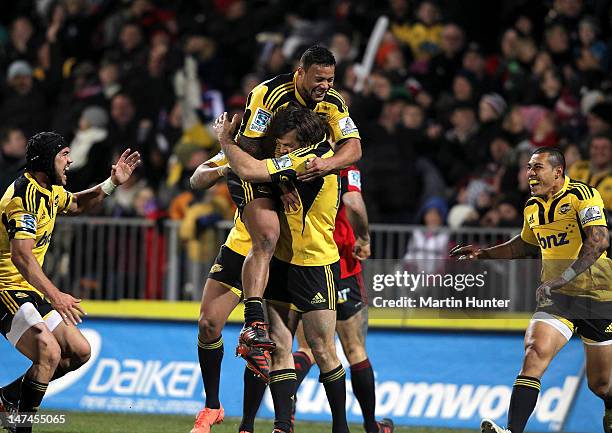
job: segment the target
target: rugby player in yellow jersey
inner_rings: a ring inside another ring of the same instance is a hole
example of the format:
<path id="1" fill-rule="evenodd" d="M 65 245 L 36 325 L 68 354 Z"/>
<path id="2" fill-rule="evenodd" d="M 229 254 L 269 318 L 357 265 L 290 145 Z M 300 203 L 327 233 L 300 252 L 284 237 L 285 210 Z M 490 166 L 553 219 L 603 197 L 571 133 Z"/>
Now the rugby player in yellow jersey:
<path id="1" fill-rule="evenodd" d="M 294 182 L 299 198 L 298 210 L 286 211 L 280 215 L 280 236 L 270 267 L 270 278 L 265 291 L 271 328 L 271 336 L 277 346 L 272 355 L 270 387 L 275 409 L 274 432 L 286 433 L 290 432 L 292 406 L 297 382 L 292 353 L 293 336 L 299 318 L 301 317 L 305 335 L 320 370 L 319 380 L 324 385 L 332 413 L 332 433 L 344 433 L 349 431 L 346 419 L 345 402 L 346 395 L 345 372 L 336 354 L 334 340 L 336 316 L 336 284 L 339 278 L 339 255 L 333 236 L 335 219 L 339 202 L 339 181 L 337 173 L 318 178 L 311 182 L 298 181 L 298 173 L 303 172 L 314 158 L 328 159 L 333 153 L 326 136 L 325 125 L 317 115 L 295 103 L 275 113 L 270 124 L 270 134 L 276 138 L 277 157 L 265 160 L 256 160 L 234 143 L 231 133 L 238 123 L 237 115 L 229 122 L 225 113 L 217 122 L 216 127 L 220 142 L 232 168 L 240 178 L 253 182 Z M 297 124 L 311 126 L 307 135 L 298 134 Z"/>
<path id="2" fill-rule="evenodd" d="M 467 246 L 454 248 L 450 255 L 470 259 L 511 259 L 529 256 L 540 251 L 542 256 L 542 282 L 536 292 L 538 307 L 525 334 L 525 352 L 521 370 L 514 384 L 508 415 L 507 429 L 503 429 L 490 420 L 482 420 L 481 427 L 482 433 L 522 433 L 529 417 L 534 410 L 540 389 L 540 380 L 550 362 L 575 333 L 582 337 L 586 355 L 586 370 L 589 388 L 605 402 L 604 427 L 606 433 L 612 432 L 612 261 L 605 252 L 609 244 L 603 201 L 597 190 L 581 182 L 575 181 L 564 175 L 565 165 L 564 155 L 555 149 L 539 148 L 532 156 L 528 164 L 528 176 L 532 196 L 525 205 L 523 229 L 520 235 L 501 245 L 483 249 Z"/>
<path id="3" fill-rule="evenodd" d="M 336 147 L 336 153 L 328 159 L 316 158 L 300 176 L 300 180 L 310 181 L 355 163 L 361 156 L 361 146 L 358 130 L 349 115 L 347 106 L 338 92 L 332 89 L 335 71 L 335 60 L 331 51 L 319 46 L 312 46 L 301 55 L 300 65 L 295 73 L 280 75 L 255 87 L 248 97 L 244 114 L 237 138 L 238 146 L 259 160 L 273 156 L 273 149 L 266 145 L 267 127 L 274 113 L 292 101 L 317 113 L 326 120 Z M 266 184 L 252 184 L 230 171 L 227 177 L 230 191 L 253 242 L 252 248 L 245 260 L 242 274 L 245 303 L 245 325 L 239 339 L 239 351 L 244 352 L 241 347 L 274 350 L 274 344 L 267 335 L 262 306 L 262 296 L 268 279 L 269 267 L 279 236 L 280 228 L 273 188 Z M 280 186 L 285 192 L 288 187 L 284 182 Z"/>
<path id="4" fill-rule="evenodd" d="M 6 387 L 0 389 L 0 412 L 14 411 L 17 404 L 19 413 L 31 413 L 37 410 L 44 396 L 49 382 L 77 369 L 90 358 L 90 346 L 76 326 L 84 312 L 80 306 L 80 300 L 60 291 L 43 273 L 42 266 L 52 235 L 57 214 L 79 214 L 97 205 L 118 186 L 126 182 L 140 161 L 138 152 L 125 151 L 112 167 L 111 176 L 103 183 L 87 190 L 73 194 L 65 190 L 67 172 L 72 161 L 69 155 L 70 149 L 61 135 L 51 132 L 41 132 L 30 138 L 27 145 L 25 173 L 11 184 L 0 201 L 0 216 L 2 223 L 0 227 L 0 331 L 21 353 L 33 362 L 25 374 Z M 8 427 L 19 433 L 31 432 L 31 424 Z"/>

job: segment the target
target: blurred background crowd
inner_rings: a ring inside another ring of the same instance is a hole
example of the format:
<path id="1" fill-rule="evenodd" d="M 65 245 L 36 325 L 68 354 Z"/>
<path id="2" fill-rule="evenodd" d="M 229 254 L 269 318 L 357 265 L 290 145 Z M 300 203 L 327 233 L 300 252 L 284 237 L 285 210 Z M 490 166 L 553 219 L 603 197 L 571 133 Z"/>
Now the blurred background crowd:
<path id="1" fill-rule="evenodd" d="M 570 176 L 599 188 L 609 211 L 612 207 L 612 0 L 385 0 L 305 0 L 293 3 L 280 0 L 21 0 L 3 3 L 0 26 L 0 186 L 4 191 L 23 167 L 26 139 L 35 132 L 52 129 L 63 134 L 72 147 L 68 189 L 77 191 L 106 179 L 112 159 L 127 147 L 142 152 L 145 164 L 98 212 L 105 215 L 182 219 L 188 237 L 223 218 L 231 217 L 232 203 L 223 184 L 205 193 L 189 190 L 189 178 L 195 168 L 219 149 L 209 125 L 221 112 L 242 113 L 249 91 L 261 81 L 294 70 L 301 51 L 316 42 L 331 48 L 337 59 L 335 88 L 343 94 L 362 136 L 364 193 L 371 220 L 382 223 L 498 227 L 522 226 L 522 208 L 529 192 L 524 168 L 532 150 L 543 145 L 564 150 Z M 360 92 L 355 91 L 356 72 L 376 20 L 384 14 L 391 22 L 377 51 L 373 68 Z"/>

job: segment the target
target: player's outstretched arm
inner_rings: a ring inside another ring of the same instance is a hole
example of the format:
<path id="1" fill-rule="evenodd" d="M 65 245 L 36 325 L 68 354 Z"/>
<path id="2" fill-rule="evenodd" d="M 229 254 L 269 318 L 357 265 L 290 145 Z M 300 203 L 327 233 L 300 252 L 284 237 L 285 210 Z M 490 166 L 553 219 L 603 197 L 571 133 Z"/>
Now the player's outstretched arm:
<path id="1" fill-rule="evenodd" d="M 226 112 L 215 121 L 214 128 L 226 157 L 233 172 L 245 181 L 254 182 L 269 182 L 271 178 L 268 172 L 267 165 L 265 160 L 257 160 L 239 147 L 234 140 L 232 136 L 238 125 L 239 121 L 239 117 L 235 114 L 230 122 Z"/>
<path id="2" fill-rule="evenodd" d="M 194 172 L 190 179 L 190 185 L 193 190 L 205 190 L 211 187 L 220 179 L 225 176 L 229 167 L 228 165 L 217 166 L 209 162 L 204 162 Z"/>
<path id="3" fill-rule="evenodd" d="M 64 321 L 67 325 L 81 323 L 80 316 L 86 314 L 80 305 L 80 300 L 60 291 L 49 279 L 44 273 L 32 251 L 35 246 L 35 239 L 13 239 L 10 241 L 11 255 L 11 261 L 28 283 L 45 295 L 53 307 L 61 316 Z"/>
<path id="4" fill-rule="evenodd" d="M 516 259 L 531 256 L 537 254 L 539 248 L 523 240 L 520 234 L 510 240 L 502 244 L 493 247 L 481 249 L 470 245 L 459 245 L 453 248 L 449 253 L 451 257 L 455 257 L 461 260 L 466 259 Z"/>
<path id="5" fill-rule="evenodd" d="M 131 176 L 136 167 L 141 163 L 139 152 L 131 152 L 130 149 L 126 149 L 113 166 L 111 170 L 111 176 L 101 184 L 91 188 L 74 194 L 73 200 L 67 211 L 68 214 L 75 215 L 85 212 L 99 204 L 105 197 L 111 194 L 119 186 L 126 182 Z"/>
<path id="6" fill-rule="evenodd" d="M 356 241 L 354 251 L 354 256 L 359 260 L 366 260 L 370 255 L 370 242 L 368 216 L 366 206 L 361 193 L 357 191 L 347 191 L 342 196 L 342 201 L 346 208 L 347 217 L 356 237 Z"/>

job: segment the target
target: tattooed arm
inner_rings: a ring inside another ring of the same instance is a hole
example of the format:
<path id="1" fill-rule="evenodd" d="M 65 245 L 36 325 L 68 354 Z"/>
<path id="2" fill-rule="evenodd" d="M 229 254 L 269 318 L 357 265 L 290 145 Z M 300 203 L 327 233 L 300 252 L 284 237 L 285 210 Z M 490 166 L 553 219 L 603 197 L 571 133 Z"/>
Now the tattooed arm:
<path id="1" fill-rule="evenodd" d="M 605 226 L 596 225 L 583 228 L 586 236 L 577 259 L 562 273 L 560 277 L 547 281 L 541 284 L 536 291 L 536 297 L 540 304 L 550 297 L 551 290 L 557 289 L 563 286 L 594 264 L 595 262 L 609 246 L 609 239 L 608 228 Z"/>
<path id="2" fill-rule="evenodd" d="M 577 259 L 572 264 L 563 274 L 562 276 L 571 277 L 565 280 L 569 281 L 586 270 L 595 263 L 595 262 L 609 246 L 609 234 L 607 226 L 590 226 L 583 229 L 584 230 L 586 237 Z"/>

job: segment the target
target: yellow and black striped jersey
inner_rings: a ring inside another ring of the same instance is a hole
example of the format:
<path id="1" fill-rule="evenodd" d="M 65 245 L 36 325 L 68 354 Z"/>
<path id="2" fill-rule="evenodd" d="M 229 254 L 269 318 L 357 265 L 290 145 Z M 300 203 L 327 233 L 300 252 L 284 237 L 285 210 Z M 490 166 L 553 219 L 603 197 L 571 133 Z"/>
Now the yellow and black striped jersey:
<path id="1" fill-rule="evenodd" d="M 590 162 L 585 160 L 574 163 L 567 173 L 572 179 L 583 182 L 598 190 L 603 200 L 605 208 L 609 211 L 612 211 L 612 170 L 608 170 L 594 175 L 591 170 Z"/>
<path id="2" fill-rule="evenodd" d="M 350 115 L 344 99 L 336 90 L 330 88 L 322 102 L 315 103 L 307 103 L 299 93 L 296 87 L 297 72 L 290 74 L 283 74 L 262 83 L 254 88 L 248 96 L 245 111 L 240 128 L 240 134 L 248 138 L 259 139 L 266 136 L 267 127 L 274 113 L 293 101 L 314 111 L 326 120 L 332 135 L 332 142 L 338 143 L 350 138 L 360 138 L 358 130 Z"/>
<path id="3" fill-rule="evenodd" d="M 226 240 L 225 244 L 228 248 L 241 255 L 246 256 L 251 249 L 252 243 L 250 236 L 245 226 L 240 217 L 238 210 L 236 210 L 234 217 L 234 225 L 230 231 Z M 212 166 L 220 167 L 228 164 L 229 162 L 223 152 L 221 151 L 204 163 Z"/>
<path id="4" fill-rule="evenodd" d="M 578 256 L 583 244 L 584 236 L 584 228 L 592 226 L 607 226 L 603 202 L 597 190 L 581 182 L 575 181 L 566 176 L 563 188 L 548 200 L 537 197 L 530 198 L 524 208 L 524 219 L 521 237 L 524 241 L 540 247 L 542 258 L 542 282 L 558 277 Z M 604 252 L 590 268 L 559 289 L 560 293 L 573 296 L 584 296 L 603 301 L 612 301 L 612 262 Z"/>
<path id="5" fill-rule="evenodd" d="M 280 237 L 276 248 L 275 255 L 279 260 L 299 266 L 322 266 L 332 264 L 339 260 L 339 253 L 333 237 L 335 222 L 339 201 L 339 176 L 334 174 L 325 176 L 309 182 L 301 182 L 296 179 L 297 174 L 305 170 L 305 162 L 315 157 L 327 158 L 333 156 L 333 151 L 326 140 L 316 145 L 302 148 L 283 156 L 266 160 L 268 171 L 274 182 L 293 181 L 300 200 L 299 208 L 295 211 L 285 211 L 280 217 L 281 228 Z"/>
<path id="6" fill-rule="evenodd" d="M 0 231 L 0 291 L 9 289 L 32 290 L 43 296 L 40 292 L 32 287 L 23 277 L 11 261 L 10 240 L 15 239 L 35 239 L 33 254 L 41 267 L 51 239 L 57 214 L 66 212 L 73 200 L 73 194 L 69 193 L 61 186 L 53 185 L 51 190 L 41 187 L 31 174 L 26 172 L 11 184 L 0 200 L 0 210 L 2 222 L 2 227 Z"/>

